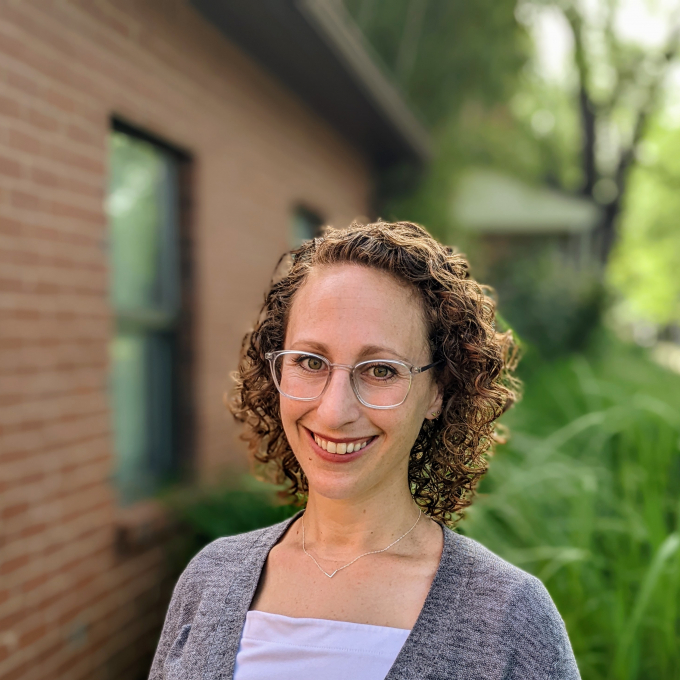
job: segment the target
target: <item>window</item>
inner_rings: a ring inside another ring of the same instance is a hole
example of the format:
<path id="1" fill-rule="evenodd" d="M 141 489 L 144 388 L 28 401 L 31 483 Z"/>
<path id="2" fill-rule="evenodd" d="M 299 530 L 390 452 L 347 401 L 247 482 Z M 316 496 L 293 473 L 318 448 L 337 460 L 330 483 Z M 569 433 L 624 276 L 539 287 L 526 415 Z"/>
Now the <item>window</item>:
<path id="1" fill-rule="evenodd" d="M 184 160 L 180 154 L 133 133 L 122 126 L 114 126 L 110 139 L 110 171 L 108 195 L 110 278 L 110 296 L 115 318 L 115 332 L 110 346 L 111 380 L 110 385 L 116 465 L 115 478 L 121 504 L 125 505 L 151 495 L 164 483 L 176 476 L 180 464 L 181 415 L 182 349 L 187 321 L 183 313 L 183 267 L 180 249 L 181 219 L 180 182 Z"/>
<path id="2" fill-rule="evenodd" d="M 292 219 L 291 230 L 291 248 L 297 248 L 305 241 L 320 236 L 323 219 L 317 214 L 303 207 L 297 207 L 294 211 Z"/>

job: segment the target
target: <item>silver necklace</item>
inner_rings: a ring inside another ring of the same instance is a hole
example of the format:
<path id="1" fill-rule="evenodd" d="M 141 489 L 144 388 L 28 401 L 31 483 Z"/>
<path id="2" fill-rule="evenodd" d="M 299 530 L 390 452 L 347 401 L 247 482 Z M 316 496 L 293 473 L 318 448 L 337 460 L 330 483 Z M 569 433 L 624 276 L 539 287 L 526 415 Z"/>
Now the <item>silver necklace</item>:
<path id="1" fill-rule="evenodd" d="M 356 557 L 348 563 L 338 568 L 331 573 L 326 572 L 314 557 L 305 549 L 305 539 L 304 512 L 301 519 L 302 527 L 302 546 L 303 552 L 311 558 L 322 573 L 329 578 L 331 578 L 340 571 L 350 566 L 361 558 L 373 554 L 381 553 L 388 550 L 414 530 L 422 515 L 422 509 L 419 507 L 419 515 L 415 522 L 408 531 L 383 549 L 370 551 L 364 553 Z"/>

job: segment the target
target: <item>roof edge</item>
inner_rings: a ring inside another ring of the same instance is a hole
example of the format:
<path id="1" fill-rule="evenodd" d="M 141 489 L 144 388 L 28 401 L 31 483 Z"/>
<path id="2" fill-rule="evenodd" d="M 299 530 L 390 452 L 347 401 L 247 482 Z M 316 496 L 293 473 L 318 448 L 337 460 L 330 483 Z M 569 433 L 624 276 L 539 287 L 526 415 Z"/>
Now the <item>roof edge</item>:
<path id="1" fill-rule="evenodd" d="M 415 156 L 424 164 L 430 161 L 433 155 L 428 132 L 406 104 L 402 95 L 398 89 L 380 69 L 370 55 L 370 49 L 362 35 L 339 3 L 326 0 L 294 0 L 300 13 L 342 62 L 358 86 L 372 102 L 376 109 L 392 126 L 410 146 Z"/>

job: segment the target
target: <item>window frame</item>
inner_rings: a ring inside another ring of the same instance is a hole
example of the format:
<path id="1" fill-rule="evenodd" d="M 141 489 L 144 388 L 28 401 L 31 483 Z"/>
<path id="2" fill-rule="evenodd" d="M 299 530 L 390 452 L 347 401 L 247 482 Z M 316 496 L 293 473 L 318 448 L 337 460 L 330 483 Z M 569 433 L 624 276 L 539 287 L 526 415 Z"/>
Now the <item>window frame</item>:
<path id="1" fill-rule="evenodd" d="M 165 308 L 116 309 L 113 298 L 114 272 L 113 268 L 111 222 L 108 223 L 110 301 L 113 319 L 112 340 L 122 333 L 159 338 L 164 335 L 172 353 L 169 376 L 157 374 L 155 378 L 169 379 L 171 424 L 167 429 L 161 428 L 148 434 L 145 440 L 144 464 L 153 484 L 147 493 L 128 495 L 119 480 L 114 481 L 121 506 L 130 505 L 153 496 L 166 485 L 181 480 L 191 480 L 195 475 L 192 452 L 195 440 L 194 387 L 194 347 L 192 310 L 194 309 L 192 214 L 192 194 L 193 158 L 187 151 L 115 116 L 110 121 L 109 134 L 120 133 L 152 145 L 170 159 L 174 174 L 171 181 L 174 186 L 174 195 L 168 203 L 175 211 L 171 218 L 176 226 L 171 245 L 163 237 L 158 246 L 163 250 L 170 249 L 161 260 L 161 268 L 169 258 L 176 260 L 172 266 L 177 268 L 176 290 L 169 295 L 175 302 Z M 167 445 L 158 443 L 158 436 L 163 437 L 163 431 L 169 438 L 167 459 L 158 460 L 158 448 Z M 118 460 L 119 454 L 117 447 L 113 398 L 111 405 L 114 420 L 112 431 L 114 457 Z M 146 395 L 147 403 L 154 398 Z"/>

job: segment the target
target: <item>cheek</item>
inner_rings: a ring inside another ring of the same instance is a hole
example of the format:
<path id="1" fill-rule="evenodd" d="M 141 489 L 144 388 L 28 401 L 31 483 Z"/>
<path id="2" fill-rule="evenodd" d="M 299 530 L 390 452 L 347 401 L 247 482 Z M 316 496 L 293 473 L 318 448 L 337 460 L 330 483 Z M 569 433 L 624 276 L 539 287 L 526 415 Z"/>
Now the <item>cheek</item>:
<path id="1" fill-rule="evenodd" d="M 282 425 L 290 443 L 294 442 L 298 436 L 297 422 L 311 407 L 306 403 L 283 398 L 280 398 L 280 412 Z"/>
<path id="2" fill-rule="evenodd" d="M 407 414 L 395 412 L 391 413 L 389 418 L 383 418 L 380 424 L 382 428 L 399 448 L 405 448 L 409 450 L 413 444 L 420 430 L 422 423 L 422 418 L 416 413 L 412 411 Z"/>

